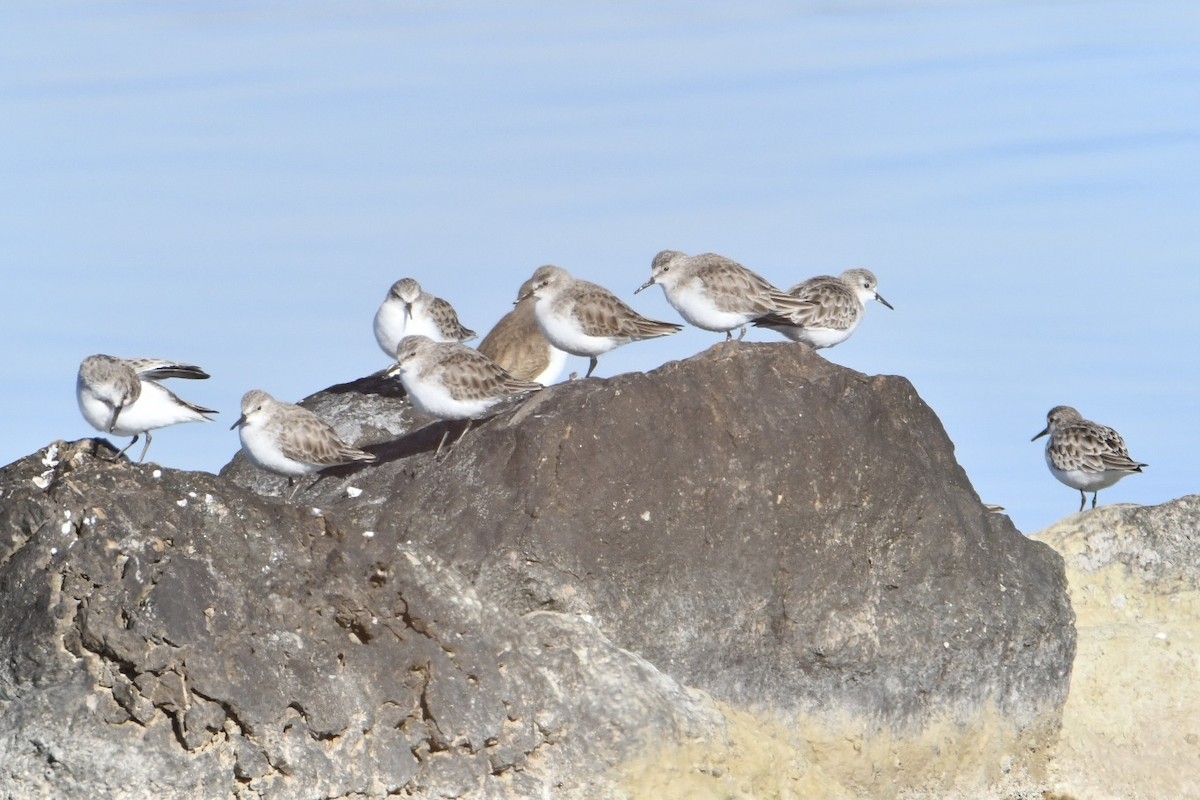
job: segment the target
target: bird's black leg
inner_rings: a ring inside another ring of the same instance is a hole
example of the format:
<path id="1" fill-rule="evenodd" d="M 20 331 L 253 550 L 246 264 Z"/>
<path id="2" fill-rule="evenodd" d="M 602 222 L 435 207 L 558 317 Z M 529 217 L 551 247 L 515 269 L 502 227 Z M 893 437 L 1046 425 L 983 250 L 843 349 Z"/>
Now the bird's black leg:
<path id="1" fill-rule="evenodd" d="M 112 460 L 116 461 L 138 441 L 140 435 L 134 435 L 131 441 L 121 450 L 114 456 Z"/>
<path id="2" fill-rule="evenodd" d="M 592 356 L 590 359 L 589 369 L 585 375 L 585 378 L 590 377 L 590 376 L 596 367 L 598 363 L 598 357 Z"/>
<path id="3" fill-rule="evenodd" d="M 151 435 L 149 431 L 146 431 L 145 434 L 146 440 L 142 451 L 140 457 L 139 455 L 138 463 L 142 463 L 150 445 L 151 441 Z"/>
<path id="4" fill-rule="evenodd" d="M 440 454 L 443 446 L 449 433 L 449 423 L 447 423 L 439 444 L 435 452 L 435 461 L 440 461 Z"/>

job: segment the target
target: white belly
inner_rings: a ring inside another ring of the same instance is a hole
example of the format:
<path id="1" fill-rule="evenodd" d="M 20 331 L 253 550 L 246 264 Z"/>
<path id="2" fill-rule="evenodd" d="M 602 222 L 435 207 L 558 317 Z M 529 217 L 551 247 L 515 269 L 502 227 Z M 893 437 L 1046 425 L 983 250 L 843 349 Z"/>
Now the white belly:
<path id="1" fill-rule="evenodd" d="M 1131 473 L 1125 471 L 1107 470 L 1100 472 L 1091 472 L 1078 469 L 1062 470 L 1055 467 L 1047 455 L 1047 464 L 1054 477 L 1069 487 L 1086 492 L 1095 492 L 1110 487 Z"/>
<path id="2" fill-rule="evenodd" d="M 285 456 L 275 437 L 268 434 L 262 427 L 251 424 L 244 424 L 239 429 L 239 436 L 243 450 L 249 460 L 259 468 L 277 474 L 289 476 L 299 476 L 317 471 L 317 466 L 296 461 Z"/>
<path id="3" fill-rule="evenodd" d="M 549 355 L 549 362 L 546 368 L 539 374 L 531 379 L 545 387 L 555 382 L 564 368 L 569 354 L 562 350 L 553 346 L 548 347 Z"/>
<path id="4" fill-rule="evenodd" d="M 609 337 L 591 336 L 584 333 L 573 315 L 562 313 L 553 313 L 545 300 L 539 298 L 535 308 L 535 315 L 546 338 L 556 347 L 573 355 L 591 357 L 609 352 L 624 341 Z"/>
<path id="5" fill-rule="evenodd" d="M 415 379 L 408 370 L 400 370 L 399 375 L 413 407 L 424 415 L 439 419 L 452 419 L 457 420 L 480 417 L 501 398 L 483 398 L 475 400 L 460 400 L 452 396 L 439 379 L 435 377 L 424 379 Z"/>
<path id="6" fill-rule="evenodd" d="M 780 333 L 789 339 L 807 344 L 815 349 L 820 349 L 834 346 L 848 339 L 857 326 L 857 322 L 845 329 L 799 327 L 795 326 L 762 326 Z"/>
<path id="7" fill-rule="evenodd" d="M 695 326 L 710 331 L 726 332 L 743 326 L 756 317 L 753 313 L 742 312 L 720 311 L 709 295 L 702 290 L 699 281 L 693 281 L 685 285 L 664 291 L 668 301 L 686 321 Z"/>
<path id="8" fill-rule="evenodd" d="M 379 347 L 391 358 L 395 358 L 396 348 L 403 333 L 407 317 L 402 305 L 386 302 L 381 305 L 374 318 L 374 332 Z"/>
<path id="9" fill-rule="evenodd" d="M 420 309 L 414 309 L 415 313 L 410 316 L 403 303 L 398 302 L 385 302 L 376 313 L 374 324 L 374 329 L 377 342 L 382 350 L 394 359 L 398 344 L 404 337 L 412 335 L 424 335 L 438 342 L 450 341 L 427 313 L 421 313 Z"/>

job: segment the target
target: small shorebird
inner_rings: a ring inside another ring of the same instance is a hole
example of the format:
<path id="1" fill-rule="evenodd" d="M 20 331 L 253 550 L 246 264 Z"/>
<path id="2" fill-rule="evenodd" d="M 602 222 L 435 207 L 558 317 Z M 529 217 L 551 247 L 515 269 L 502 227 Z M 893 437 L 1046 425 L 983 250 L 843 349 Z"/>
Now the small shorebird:
<path id="1" fill-rule="evenodd" d="M 516 378 L 535 381 L 545 386 L 554 382 L 564 367 L 568 354 L 550 343 L 538 324 L 534 308 L 537 300 L 530 294 L 533 282 L 531 278 L 520 287 L 514 308 L 505 315 L 478 345 L 478 351 L 488 357 Z"/>
<path id="2" fill-rule="evenodd" d="M 82 415 L 97 430 L 119 436 L 133 436 L 132 440 L 114 458 L 120 458 L 144 433 L 145 443 L 138 462 L 143 461 L 152 439 L 150 431 L 182 422 L 212 421 L 207 415 L 218 412 L 184 401 L 157 381 L 168 378 L 206 379 L 210 376 L 198 367 L 160 359 L 126 359 L 98 354 L 85 358 L 79 368 L 76 387 L 77 399 Z"/>
<path id="3" fill-rule="evenodd" d="M 1062 483 L 1081 492 L 1081 512 L 1086 502 L 1086 492 L 1093 492 L 1092 508 L 1096 507 L 1098 491 L 1111 486 L 1124 477 L 1136 472 L 1140 473 L 1147 464 L 1137 462 L 1131 458 L 1121 435 L 1113 429 L 1085 419 L 1072 407 L 1058 406 L 1048 411 L 1046 428 L 1033 437 L 1031 442 L 1049 434 L 1045 452 L 1045 458 L 1050 472 Z"/>
<path id="4" fill-rule="evenodd" d="M 733 260 L 720 255 L 709 253 L 690 257 L 678 251 L 663 250 L 654 257 L 651 267 L 651 278 L 636 290 L 635 294 L 655 284 L 662 286 L 667 300 L 687 322 L 701 329 L 726 333 L 726 341 L 732 339 L 732 330 L 740 328 L 739 340 L 744 338 L 747 324 L 768 314 L 787 314 L 801 309 L 805 303 L 773 286 L 762 277 Z"/>
<path id="5" fill-rule="evenodd" d="M 289 485 L 295 485 L 289 499 L 293 499 L 300 485 L 296 478 L 313 473 L 325 467 L 377 460 L 375 455 L 351 446 L 341 440 L 331 426 L 304 407 L 277 400 L 263 390 L 250 390 L 243 395 L 241 416 L 230 429 L 238 429 L 240 442 L 248 460 L 263 470 L 288 477 Z"/>
<path id="6" fill-rule="evenodd" d="M 793 341 L 802 342 L 816 349 L 835 346 L 849 338 L 865 316 L 867 301 L 876 300 L 890 309 L 895 308 L 877 292 L 878 281 L 873 273 L 865 269 L 850 269 L 837 276 L 816 276 L 792 287 L 788 293 L 802 302 L 802 306 L 794 311 L 778 314 L 772 314 L 755 321 L 753 325 L 777 331 Z"/>
<path id="7" fill-rule="evenodd" d="M 531 287 L 521 298 L 532 296 L 536 299 L 535 314 L 542 331 L 553 345 L 573 355 L 590 357 L 590 365 L 585 377 L 590 377 L 598 362 L 598 356 L 630 342 L 673 334 L 683 329 L 681 325 L 652 320 L 640 315 L 606 288 L 590 282 L 573 278 L 565 269 L 547 264 L 537 269 L 530 280 Z"/>
<path id="8" fill-rule="evenodd" d="M 468 420 L 455 442 L 465 436 L 473 420 L 485 416 L 491 408 L 506 398 L 544 388 L 540 383 L 515 378 L 486 356 L 462 344 L 435 342 L 424 335 L 404 337 L 397 349 L 397 363 L 386 372 L 389 377 L 399 377 L 414 408 L 425 415 L 443 420 Z M 435 452 L 435 460 L 439 457 L 449 431 L 447 427 Z"/>
<path id="9" fill-rule="evenodd" d="M 397 345 L 405 335 L 425 335 L 437 341 L 452 342 L 470 341 L 477 334 L 461 324 L 453 307 L 446 301 L 423 290 L 416 280 L 408 277 L 395 282 L 374 317 L 374 331 L 379 347 L 390 357 L 394 359 Z"/>

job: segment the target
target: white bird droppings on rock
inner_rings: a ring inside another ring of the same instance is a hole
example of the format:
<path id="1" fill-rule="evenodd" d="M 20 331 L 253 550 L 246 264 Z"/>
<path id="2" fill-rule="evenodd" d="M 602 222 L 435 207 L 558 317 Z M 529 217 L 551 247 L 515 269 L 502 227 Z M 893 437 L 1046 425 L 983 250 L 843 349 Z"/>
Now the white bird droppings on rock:
<path id="1" fill-rule="evenodd" d="M 53 444 L 46 448 L 46 454 L 41 460 L 42 465 L 52 469 L 58 465 L 58 456 L 59 450 L 57 444 Z"/>

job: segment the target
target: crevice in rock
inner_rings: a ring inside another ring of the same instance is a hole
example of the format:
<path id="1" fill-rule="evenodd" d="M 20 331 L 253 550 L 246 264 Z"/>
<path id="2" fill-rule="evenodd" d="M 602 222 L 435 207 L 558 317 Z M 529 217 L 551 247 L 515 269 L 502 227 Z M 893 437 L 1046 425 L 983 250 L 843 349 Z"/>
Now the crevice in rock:
<path id="1" fill-rule="evenodd" d="M 342 738 L 342 734 L 331 731 L 320 731 L 315 729 L 307 712 L 299 701 L 294 701 L 288 704 L 287 708 L 296 712 L 304 722 L 308 736 L 315 741 L 326 742 L 336 742 Z"/>
<path id="2" fill-rule="evenodd" d="M 11 559 L 21 552 L 27 543 L 36 537 L 45 529 L 55 521 L 53 517 L 42 520 L 33 530 L 23 530 L 23 537 L 12 537 L 12 544 L 11 549 L 0 558 L 0 568 L 4 567 Z"/>
<path id="3" fill-rule="evenodd" d="M 225 715 L 227 722 L 232 724 L 236 729 L 232 735 L 249 737 L 253 735 L 252 726 L 246 724 L 233 704 L 225 700 L 204 694 L 192 687 L 191 693 L 195 696 L 214 704 L 218 706 Z M 231 735 L 228 729 L 228 723 L 225 727 L 227 735 Z"/>

